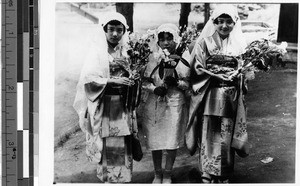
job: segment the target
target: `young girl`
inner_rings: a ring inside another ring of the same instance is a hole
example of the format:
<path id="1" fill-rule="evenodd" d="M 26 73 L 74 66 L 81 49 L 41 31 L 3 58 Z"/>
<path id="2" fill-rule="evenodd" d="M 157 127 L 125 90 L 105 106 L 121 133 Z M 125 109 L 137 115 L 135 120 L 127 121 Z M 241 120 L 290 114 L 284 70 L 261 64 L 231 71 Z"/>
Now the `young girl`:
<path id="1" fill-rule="evenodd" d="M 234 161 L 234 155 L 236 151 L 241 156 L 247 156 L 248 151 L 247 140 L 247 133 L 244 129 L 245 123 L 245 108 L 243 102 L 243 96 L 245 88 L 243 76 L 230 78 L 230 75 L 243 63 L 233 58 L 243 53 L 246 45 L 241 29 L 241 22 L 238 16 L 236 7 L 232 5 L 219 5 L 214 11 L 211 17 L 205 26 L 199 38 L 198 38 L 192 53 L 191 76 L 192 86 L 197 95 L 192 97 L 190 112 L 190 118 L 187 129 L 196 122 L 199 128 L 195 130 L 200 131 L 199 139 L 200 143 L 200 169 L 203 174 L 201 179 L 205 183 L 228 182 L 233 173 Z"/>
<path id="2" fill-rule="evenodd" d="M 79 116 L 79 121 L 81 129 L 86 133 L 86 152 L 89 160 L 98 164 L 97 171 L 97 177 L 103 182 L 108 183 L 112 182 L 117 183 L 131 182 L 132 178 L 133 159 L 132 154 L 132 148 L 130 135 L 137 132 L 137 127 L 133 113 L 124 106 L 124 96 L 122 92 L 135 83 L 126 75 L 126 71 L 119 67 L 115 61 L 124 59 L 124 53 L 126 53 L 127 30 L 127 26 L 125 17 L 118 13 L 111 13 L 105 20 L 98 33 L 98 38 L 92 45 L 81 73 L 80 79 L 78 84 L 76 97 L 74 103 L 74 107 Z"/>
<path id="3" fill-rule="evenodd" d="M 153 183 L 171 183 L 171 173 L 176 156 L 177 149 L 183 146 L 184 144 L 183 138 L 188 116 L 186 91 L 189 87 L 188 79 L 189 75 L 189 68 L 180 62 L 178 64 L 175 69 L 178 74 L 178 79 L 175 78 L 174 73 L 174 69 L 164 69 L 164 78 L 159 77 L 159 70 L 155 71 L 151 78 L 150 75 L 155 67 L 162 61 L 160 60 L 170 54 L 174 54 L 179 39 L 178 32 L 178 28 L 173 24 L 164 24 L 157 28 L 157 36 L 158 40 L 152 49 L 153 53 L 150 57 L 148 65 L 144 76 L 153 81 L 144 84 L 144 88 L 146 96 L 143 113 L 143 120 L 142 124 L 147 140 L 147 148 L 152 151 L 152 153 L 155 175 Z M 164 172 L 162 169 L 162 160 L 163 150 L 166 150 L 166 162 Z M 189 60 L 189 54 L 187 50 L 182 56 L 187 60 Z M 165 91 L 159 91 L 162 87 L 166 88 Z"/>

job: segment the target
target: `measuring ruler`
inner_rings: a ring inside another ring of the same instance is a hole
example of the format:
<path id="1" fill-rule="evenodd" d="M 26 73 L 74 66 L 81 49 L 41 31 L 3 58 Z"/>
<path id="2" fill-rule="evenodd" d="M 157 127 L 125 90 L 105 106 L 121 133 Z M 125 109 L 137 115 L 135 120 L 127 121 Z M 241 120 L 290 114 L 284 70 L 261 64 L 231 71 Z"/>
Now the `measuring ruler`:
<path id="1" fill-rule="evenodd" d="M 38 0 L 2 0 L 2 48 L 1 52 L 2 58 L 2 145 L 2 186 L 29 186 L 34 185 L 34 160 L 37 159 L 38 152 L 34 147 L 34 145 L 38 146 L 38 100 L 39 56 L 38 10 Z"/>
<path id="2" fill-rule="evenodd" d="M 2 185 L 4 186 L 8 185 L 17 186 L 17 40 L 17 0 L 8 0 L 6 1 L 2 1 L 2 49 L 1 53 L 2 57 Z"/>

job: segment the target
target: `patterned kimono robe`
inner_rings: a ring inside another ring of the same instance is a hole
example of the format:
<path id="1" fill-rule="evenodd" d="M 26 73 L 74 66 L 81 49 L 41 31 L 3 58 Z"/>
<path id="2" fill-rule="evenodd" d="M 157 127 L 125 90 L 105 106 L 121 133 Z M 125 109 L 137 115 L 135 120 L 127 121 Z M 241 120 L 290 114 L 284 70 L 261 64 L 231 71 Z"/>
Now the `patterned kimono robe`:
<path id="1" fill-rule="evenodd" d="M 136 117 L 135 113 L 128 111 L 124 105 L 125 98 L 124 93 L 128 88 L 125 86 L 108 85 L 107 82 L 106 77 L 97 77 L 95 81 L 85 84 L 85 93 L 89 100 L 88 105 L 88 114 L 90 119 L 90 123 L 94 128 L 93 133 L 86 132 L 87 148 L 87 154 L 90 160 L 98 162 L 97 177 L 104 182 L 130 182 L 132 175 L 132 157 L 131 140 L 130 135 L 135 132 L 137 132 Z M 119 45 L 114 48 L 109 47 L 108 49 L 109 69 L 110 77 L 117 76 L 123 76 L 125 73 L 117 65 L 113 63 L 113 59 L 122 57 L 122 52 L 121 54 L 122 46 Z"/>
<path id="2" fill-rule="evenodd" d="M 213 77 L 212 77 L 199 69 L 211 70 L 212 66 L 219 68 L 226 63 L 216 65 L 208 64 L 207 60 L 209 56 L 218 54 L 219 55 L 236 56 L 240 54 L 230 48 L 230 41 L 221 39 L 216 31 L 212 36 L 203 39 L 196 43 L 194 51 L 195 53 L 195 59 L 192 64 L 191 77 L 192 85 L 194 90 L 200 90 L 197 96 L 192 97 L 191 102 L 190 114 L 191 116 L 188 125 L 186 139 L 188 148 L 190 147 L 189 140 L 194 138 L 194 136 L 188 136 L 191 131 L 199 138 L 198 144 L 200 148 L 200 170 L 209 174 L 217 176 L 231 176 L 233 172 L 234 160 L 234 155 L 235 151 L 242 156 L 246 156 L 248 152 L 246 126 L 245 122 L 246 114 L 243 98 L 242 85 L 242 79 L 233 83 L 221 82 Z M 232 68 L 237 69 L 240 64 L 235 65 L 237 66 L 231 67 L 225 66 L 226 69 Z M 194 123 L 198 127 L 191 127 Z M 196 132 L 191 130 L 197 130 Z M 222 73 L 226 72 L 218 72 Z"/>
<path id="3" fill-rule="evenodd" d="M 184 131 L 188 118 L 188 106 L 189 100 L 186 94 L 186 89 L 188 89 L 184 87 L 189 87 L 189 83 L 188 81 L 190 69 L 184 65 L 180 61 L 176 68 L 179 78 L 179 85 L 176 87 L 168 87 L 167 93 L 164 97 L 158 96 L 153 93 L 153 91 L 147 90 L 144 93 L 144 107 L 141 109 L 143 130 L 146 137 L 146 141 L 147 149 L 151 150 L 176 149 L 181 148 L 184 144 Z M 153 54 L 149 58 L 149 62 L 146 69 L 145 73 L 145 77 L 149 77 L 154 68 L 159 64 L 159 53 L 162 52 L 160 47 L 156 45 L 153 50 Z M 159 86 L 163 84 L 163 80 L 158 76 L 158 69 L 152 76 L 155 86 Z M 164 77 L 168 76 L 173 74 L 173 69 L 165 69 L 165 73 Z M 190 55 L 187 50 L 183 55 L 185 59 L 189 60 Z M 146 83 L 146 87 L 151 85 Z"/>

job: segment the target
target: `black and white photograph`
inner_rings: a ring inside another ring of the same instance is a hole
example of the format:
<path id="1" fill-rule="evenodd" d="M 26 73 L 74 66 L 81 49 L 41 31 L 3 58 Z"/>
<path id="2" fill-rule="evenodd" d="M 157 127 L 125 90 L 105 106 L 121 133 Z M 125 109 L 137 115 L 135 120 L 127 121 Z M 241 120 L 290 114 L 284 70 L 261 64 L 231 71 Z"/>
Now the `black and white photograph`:
<path id="1" fill-rule="evenodd" d="M 55 184 L 71 183 L 75 184 L 116 183 L 150 184 L 295 184 L 297 179 L 296 172 L 296 128 L 298 33 L 299 3 L 293 2 L 213 2 L 193 1 L 139 2 L 63 1 L 55 3 L 54 25 L 54 102 L 53 151 L 53 168 L 53 175 L 49 175 Z M 40 147 L 46 148 L 41 141 Z"/>

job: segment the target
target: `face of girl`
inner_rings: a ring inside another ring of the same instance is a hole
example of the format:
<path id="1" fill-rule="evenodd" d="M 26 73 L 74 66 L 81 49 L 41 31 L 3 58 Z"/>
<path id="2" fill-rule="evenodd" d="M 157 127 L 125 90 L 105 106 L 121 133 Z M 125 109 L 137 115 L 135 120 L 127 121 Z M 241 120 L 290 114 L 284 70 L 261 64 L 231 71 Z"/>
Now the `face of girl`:
<path id="1" fill-rule="evenodd" d="M 118 43 L 122 38 L 122 37 L 124 34 L 124 26 L 122 24 L 116 25 L 107 24 L 107 28 L 106 37 L 109 42 L 113 44 L 118 44 Z"/>
<path id="2" fill-rule="evenodd" d="M 228 37 L 230 33 L 233 29 L 235 24 L 232 19 L 233 18 L 226 18 L 218 17 L 216 21 L 215 26 L 216 30 L 222 38 L 224 38 Z"/>
<path id="3" fill-rule="evenodd" d="M 172 34 L 168 33 L 165 32 L 163 35 L 163 37 L 160 37 L 158 42 L 159 46 L 163 49 L 167 49 L 170 53 L 174 53 L 176 45 L 175 40 L 174 42 Z"/>

